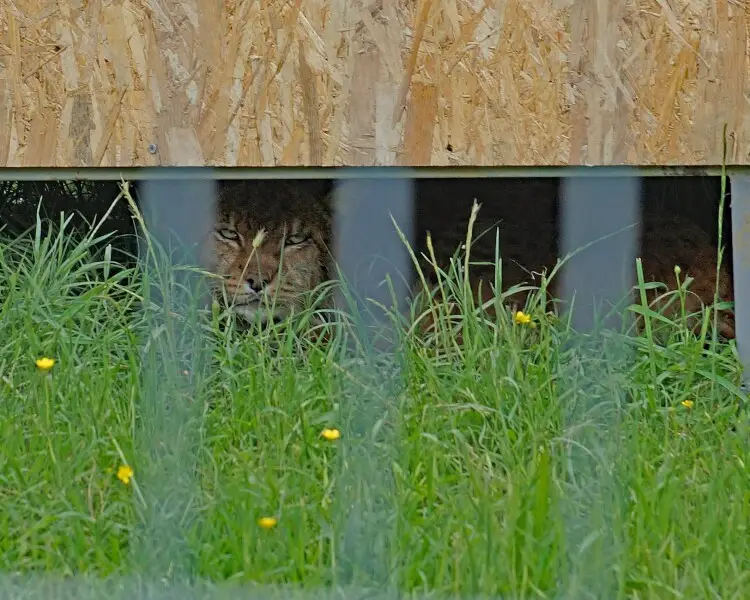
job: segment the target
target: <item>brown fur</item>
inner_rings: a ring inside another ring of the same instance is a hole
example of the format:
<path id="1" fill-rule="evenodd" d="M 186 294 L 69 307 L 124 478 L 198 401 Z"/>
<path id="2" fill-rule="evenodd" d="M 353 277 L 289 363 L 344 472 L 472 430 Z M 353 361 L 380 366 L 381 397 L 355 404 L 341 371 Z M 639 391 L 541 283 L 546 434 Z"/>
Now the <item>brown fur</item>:
<path id="1" fill-rule="evenodd" d="M 282 319 L 301 307 L 303 294 L 330 278 L 330 260 L 332 208 L 326 189 L 315 182 L 257 182 L 229 182 L 221 185 L 217 225 L 204 247 L 205 267 L 224 278 L 226 295 L 240 315 L 249 319 L 267 314 L 265 307 L 275 298 L 275 319 Z M 543 180 L 534 183 L 504 182 L 501 198 L 478 197 L 481 206 L 474 226 L 470 260 L 470 281 L 476 294 L 481 286 L 481 302 L 491 300 L 495 274 L 496 233 L 499 234 L 499 251 L 502 258 L 502 290 L 521 284 L 539 286 L 542 271 L 551 272 L 557 261 L 557 222 L 554 181 Z M 645 214 L 640 251 L 646 280 L 664 282 L 670 290 L 676 287 L 674 265 L 680 265 L 682 282 L 688 275 L 694 279 L 689 288 L 686 310 L 692 312 L 713 302 L 716 271 L 716 250 L 708 234 L 691 222 L 668 214 L 650 211 Z M 438 265 L 447 271 L 450 260 L 465 241 L 473 195 L 464 193 L 460 199 L 447 193 L 433 194 L 428 192 L 417 203 L 418 242 L 415 251 L 430 285 L 436 284 L 435 268 L 429 264 L 426 236 L 430 232 Z M 725 264 L 721 272 L 719 298 L 732 301 L 732 283 Z M 727 337 L 734 337 L 733 321 L 730 314 L 722 314 L 719 329 Z M 525 303 L 526 293 L 521 292 L 508 299 L 519 309 Z M 551 281 L 549 293 L 557 297 L 560 272 Z M 260 229 L 265 232 L 261 244 L 255 249 L 252 244 Z M 648 291 L 649 302 L 664 293 L 664 289 Z M 679 301 L 674 301 L 667 312 L 672 315 L 680 309 Z M 248 288 L 251 282 L 257 294 Z"/>
<path id="2" fill-rule="evenodd" d="M 663 283 L 668 287 L 648 291 L 647 298 L 657 311 L 674 318 L 680 312 L 680 300 L 676 297 L 670 301 L 670 298 L 658 299 L 668 290 L 676 290 L 678 285 L 674 266 L 680 266 L 679 284 L 683 284 L 688 276 L 694 280 L 688 286 L 685 301 L 685 313 L 699 312 L 702 305 L 710 305 L 714 303 L 717 273 L 717 249 L 706 232 L 691 221 L 671 214 L 649 212 L 644 215 L 641 243 L 641 253 L 645 282 L 654 281 Z M 733 301 L 733 286 L 725 254 L 719 273 L 718 297 L 720 301 Z M 725 338 L 734 338 L 734 319 L 731 313 L 723 311 L 719 313 L 718 330 Z M 694 329 L 701 327 L 697 319 L 688 324 Z"/>
<path id="3" fill-rule="evenodd" d="M 304 305 L 304 294 L 329 279 L 331 210 L 325 190 L 315 182 L 232 181 L 220 184 L 216 225 L 203 247 L 203 267 L 223 279 L 214 286 L 215 296 L 220 299 L 225 295 L 237 313 L 248 321 L 257 318 L 264 322 L 273 306 L 272 318 L 276 320 L 284 319 Z"/>
<path id="4" fill-rule="evenodd" d="M 471 246 L 469 279 L 477 304 L 491 301 L 495 275 L 493 263 L 498 233 L 500 254 L 502 258 L 502 287 L 504 291 L 515 285 L 539 286 L 542 272 L 550 274 L 557 262 L 557 230 L 553 199 L 547 196 L 533 199 L 534 211 L 529 211 L 526 199 L 516 197 L 486 201 L 481 206 L 474 225 L 474 240 Z M 681 310 L 679 297 L 661 297 L 669 290 L 677 289 L 675 265 L 680 267 L 680 283 L 692 277 L 685 299 L 685 310 L 688 314 L 700 311 L 701 305 L 713 305 L 716 280 L 717 249 L 706 232 L 691 221 L 662 211 L 646 210 L 643 215 L 639 250 L 646 283 L 656 281 L 667 286 L 647 291 L 647 298 L 653 309 L 675 319 Z M 439 202 L 426 204 L 424 223 L 428 224 L 438 265 L 444 269 L 458 248 L 462 248 L 458 259 L 463 261 L 463 249 L 471 210 L 468 201 L 453 208 Z M 733 297 L 732 280 L 724 259 L 720 273 L 718 298 L 722 301 L 731 301 Z M 727 338 L 734 338 L 734 322 L 732 313 L 722 312 L 719 316 L 719 332 Z M 560 297 L 563 265 L 549 283 L 547 300 Z M 523 308 L 529 292 L 520 292 L 506 298 L 513 310 Z M 433 286 L 437 279 L 433 266 L 423 257 L 423 266 Z M 695 319 L 688 324 L 696 331 L 700 326 L 699 320 Z M 641 303 L 636 290 L 631 301 Z M 428 328 L 432 326 L 431 317 L 425 320 Z M 422 252 L 427 255 L 426 244 L 423 240 Z M 640 330 L 643 324 L 640 318 L 636 324 Z"/>

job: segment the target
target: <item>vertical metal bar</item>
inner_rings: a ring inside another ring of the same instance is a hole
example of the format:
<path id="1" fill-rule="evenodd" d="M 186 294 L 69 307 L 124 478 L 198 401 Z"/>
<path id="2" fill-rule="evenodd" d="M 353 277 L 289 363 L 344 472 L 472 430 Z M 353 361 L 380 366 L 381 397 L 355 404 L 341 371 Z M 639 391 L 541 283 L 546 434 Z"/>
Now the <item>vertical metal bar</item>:
<path id="1" fill-rule="evenodd" d="M 568 388 L 562 394 L 567 403 L 563 408 L 565 436 L 570 441 L 567 457 L 572 489 L 566 496 L 566 542 L 572 569 L 564 597 L 577 598 L 617 598 L 618 581 L 612 565 L 618 564 L 619 536 L 613 528 L 619 504 L 616 472 L 618 411 L 620 391 L 616 374 L 631 357 L 627 347 L 614 335 L 603 335 L 606 327 L 619 327 L 623 316 L 611 313 L 610 305 L 621 305 L 635 281 L 635 258 L 638 241 L 638 229 L 620 230 L 638 221 L 640 179 L 626 177 L 606 179 L 577 177 L 564 180 L 562 188 L 561 247 L 563 255 L 593 244 L 572 257 L 563 269 L 563 299 L 569 303 L 573 301 L 571 322 L 578 338 L 562 380 Z"/>
<path id="2" fill-rule="evenodd" d="M 745 390 L 750 392 L 750 176 L 744 175 L 739 175 L 730 177 L 731 193 L 732 253 L 734 294 L 735 332 L 737 347 L 743 370 L 742 383 Z"/>
<path id="3" fill-rule="evenodd" d="M 626 293 L 635 283 L 635 258 L 638 241 L 640 179 L 634 177 L 594 178 L 581 176 L 563 179 L 561 221 L 561 254 L 578 251 L 569 261 L 563 271 L 563 298 L 575 300 L 572 317 L 573 327 L 581 331 L 590 331 L 598 325 L 618 326 L 621 314 L 606 315 L 598 324 L 595 314 L 622 301 Z M 635 226 L 627 231 L 619 231 L 628 226 Z M 586 244 L 595 244 L 585 249 Z"/>
<path id="4" fill-rule="evenodd" d="M 143 385 L 136 442 L 142 462 L 134 467 L 146 504 L 138 506 L 145 526 L 136 533 L 132 549 L 132 559 L 139 575 L 152 580 L 180 583 L 192 579 L 192 559 L 186 547 L 185 529 L 190 525 L 194 503 L 199 491 L 193 476 L 197 459 L 198 434 L 203 408 L 201 400 L 206 349 L 198 324 L 196 311 L 204 302 L 206 291 L 198 277 L 182 266 L 197 264 L 196 244 L 203 240 L 215 221 L 215 183 L 208 180 L 146 181 L 139 194 L 148 237 L 140 242 L 145 316 Z"/>
<path id="5" fill-rule="evenodd" d="M 338 297 L 338 306 L 347 307 L 357 342 L 342 367 L 348 373 L 341 403 L 343 418 L 346 422 L 339 488 L 339 508 L 343 531 L 336 553 L 338 584 L 376 588 L 385 593 L 395 588 L 389 551 L 396 521 L 390 472 L 395 443 L 389 424 L 394 414 L 393 398 L 401 385 L 399 349 L 391 336 L 393 332 L 387 315 L 374 304 L 397 307 L 408 292 L 407 278 L 411 270 L 411 262 L 406 249 L 391 220 L 392 216 L 410 244 L 413 239 L 413 183 L 407 179 L 358 179 L 339 182 L 336 188 L 337 209 L 334 217 L 335 254 L 344 288 Z M 388 276 L 393 278 L 391 287 L 385 283 Z"/>
<path id="6" fill-rule="evenodd" d="M 337 182 L 335 193 L 336 197 L 336 211 L 334 217 L 334 255 L 342 276 L 347 279 L 350 299 L 339 294 L 338 303 L 349 303 L 353 300 L 357 304 L 355 314 L 361 318 L 360 326 L 369 327 L 374 325 L 387 326 L 382 313 L 375 308 L 372 302 L 388 305 L 394 300 L 403 301 L 409 291 L 408 281 L 412 268 L 410 256 L 393 223 L 398 225 L 409 244 L 413 244 L 414 232 L 414 181 L 406 178 L 379 179 L 350 179 Z M 384 283 L 387 276 L 393 277 L 394 292 Z"/>

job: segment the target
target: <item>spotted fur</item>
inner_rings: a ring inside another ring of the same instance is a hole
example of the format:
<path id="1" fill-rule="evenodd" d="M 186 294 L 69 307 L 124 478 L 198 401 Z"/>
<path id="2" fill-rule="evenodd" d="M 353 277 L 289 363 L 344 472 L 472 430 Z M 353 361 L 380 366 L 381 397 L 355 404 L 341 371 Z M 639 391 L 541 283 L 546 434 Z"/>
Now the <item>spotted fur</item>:
<path id="1" fill-rule="evenodd" d="M 229 301 L 229 305 L 244 319 L 266 321 L 269 316 L 274 320 L 285 319 L 304 305 L 305 294 L 329 279 L 331 227 L 331 209 L 327 194 L 312 182 L 231 181 L 220 184 L 216 223 L 203 248 L 203 262 L 206 269 L 220 277 L 214 283 L 214 294 L 217 299 Z"/>
<path id="2" fill-rule="evenodd" d="M 496 198 L 477 198 L 482 202 L 473 229 L 475 238 L 471 246 L 469 279 L 478 304 L 492 299 L 491 287 L 495 281 L 494 259 L 497 247 L 502 258 L 502 290 L 518 285 L 539 286 L 542 272 L 549 274 L 556 265 L 559 255 L 558 220 L 554 195 L 545 189 L 534 190 L 533 184 L 525 193 Z M 641 257 L 645 282 L 658 282 L 665 285 L 647 290 L 647 299 L 654 310 L 674 319 L 681 309 L 679 298 L 669 299 L 667 292 L 677 290 L 678 280 L 675 274 L 675 265 L 680 267 L 680 284 L 689 277 L 693 280 L 688 287 L 685 302 L 686 314 L 699 312 L 702 305 L 713 305 L 716 282 L 717 249 L 709 234 L 689 219 L 664 211 L 648 209 L 642 215 L 637 256 Z M 473 198 L 451 203 L 446 200 L 424 202 L 421 250 L 426 253 L 426 232 L 430 231 L 438 265 L 444 270 L 456 252 L 462 260 Z M 732 280 L 725 256 L 719 275 L 718 297 L 720 301 L 733 301 Z M 719 332 L 726 338 L 734 338 L 734 318 L 730 310 L 719 313 Z M 562 273 L 560 269 L 549 282 L 548 299 L 561 296 Z M 520 292 L 506 297 L 513 310 L 524 307 L 529 292 Z M 433 285 L 437 279 L 433 265 L 423 257 L 423 266 Z M 699 320 L 694 318 L 687 324 L 697 331 L 700 326 Z M 629 267 L 634 278 L 636 266 L 613 265 L 613 269 Z M 635 289 L 631 301 L 641 303 Z M 636 324 L 640 329 L 644 323 L 639 319 Z M 586 251 L 596 251 L 596 244 Z"/>
<path id="3" fill-rule="evenodd" d="M 206 268 L 220 276 L 222 285 L 214 287 L 217 297 L 227 297 L 238 314 L 245 318 L 265 320 L 272 305 L 274 319 L 284 319 L 301 307 L 304 294 L 331 278 L 332 208 L 330 189 L 313 182 L 234 182 L 221 183 L 216 225 L 203 248 Z M 558 260 L 558 224 L 554 183 L 548 180 L 535 183 L 505 182 L 494 195 L 463 193 L 452 194 L 429 189 L 417 201 L 417 242 L 415 250 L 429 283 L 437 283 L 426 242 L 429 232 L 439 267 L 446 270 L 452 257 L 462 255 L 472 203 L 476 198 L 481 206 L 472 232 L 470 280 L 476 293 L 481 288 L 481 301 L 489 301 L 494 283 L 496 249 L 502 258 L 502 290 L 518 285 L 538 286 L 542 272 L 551 272 Z M 670 289 L 676 289 L 675 264 L 680 267 L 682 281 L 687 276 L 693 278 L 686 301 L 687 312 L 697 311 L 701 306 L 713 303 L 716 280 L 716 248 L 707 233 L 690 221 L 668 213 L 645 212 L 639 249 L 646 281 L 660 281 Z M 733 300 L 731 276 L 725 263 L 720 274 L 719 299 Z M 734 323 L 731 313 L 721 314 L 720 331 L 726 337 L 734 337 Z M 527 296 L 523 291 L 507 299 L 517 307 L 522 307 Z M 559 296 L 560 272 L 550 283 L 550 296 Z M 648 299 L 654 301 L 667 290 L 649 290 Z M 673 316 L 681 307 L 675 301 L 666 312 Z M 459 193 L 464 182 L 451 182 Z"/>

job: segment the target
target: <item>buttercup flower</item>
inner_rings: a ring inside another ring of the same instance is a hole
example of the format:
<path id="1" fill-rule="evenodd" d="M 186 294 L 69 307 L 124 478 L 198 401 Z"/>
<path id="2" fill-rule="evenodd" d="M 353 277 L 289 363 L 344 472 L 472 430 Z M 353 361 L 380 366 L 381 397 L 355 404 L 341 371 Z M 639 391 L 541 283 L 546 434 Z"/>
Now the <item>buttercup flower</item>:
<path id="1" fill-rule="evenodd" d="M 326 440 L 331 441 L 338 440 L 341 436 L 340 430 L 333 428 L 324 428 L 321 434 Z"/>
<path id="2" fill-rule="evenodd" d="M 516 324 L 525 325 L 531 323 L 531 316 L 519 310 L 514 316 L 514 321 Z"/>
<path id="3" fill-rule="evenodd" d="M 133 477 L 134 473 L 133 469 L 127 465 L 123 465 L 118 468 L 117 474 L 117 478 L 125 484 L 129 484 L 131 478 Z"/>
<path id="4" fill-rule="evenodd" d="M 36 366 L 41 370 L 45 372 L 49 371 L 55 364 L 55 360 L 51 358 L 43 357 L 35 361 Z"/>
<path id="5" fill-rule="evenodd" d="M 263 517 L 258 520 L 259 526 L 265 529 L 270 529 L 276 526 L 278 521 L 275 517 L 267 516 L 268 517 Z"/>
<path id="6" fill-rule="evenodd" d="M 689 409 L 694 407 L 694 402 L 691 400 L 685 400 L 680 403 L 685 407 Z"/>

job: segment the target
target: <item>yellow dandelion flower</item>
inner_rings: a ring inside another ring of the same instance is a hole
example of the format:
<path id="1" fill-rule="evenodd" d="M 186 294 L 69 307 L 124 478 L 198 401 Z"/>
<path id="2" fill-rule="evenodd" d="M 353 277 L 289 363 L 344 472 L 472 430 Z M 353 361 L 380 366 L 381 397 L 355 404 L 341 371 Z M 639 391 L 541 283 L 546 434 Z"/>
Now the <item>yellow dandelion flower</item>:
<path id="1" fill-rule="evenodd" d="M 342 436 L 339 430 L 334 428 L 325 428 L 321 433 L 322 437 L 329 441 L 333 441 L 338 439 Z"/>
<path id="2" fill-rule="evenodd" d="M 276 526 L 278 521 L 275 517 L 267 516 L 268 517 L 263 517 L 258 520 L 258 525 L 264 529 L 271 529 Z"/>
<path id="3" fill-rule="evenodd" d="M 514 316 L 514 320 L 516 324 L 527 325 L 531 323 L 531 316 L 521 311 L 517 311 Z"/>
<path id="4" fill-rule="evenodd" d="M 45 372 L 49 371 L 55 364 L 55 360 L 51 358 L 43 357 L 35 361 L 36 366 L 41 370 Z"/>
<path id="5" fill-rule="evenodd" d="M 127 465 L 121 465 L 118 469 L 117 474 L 117 478 L 125 484 L 129 484 L 131 478 L 133 477 L 134 473 L 133 469 Z"/>
<path id="6" fill-rule="evenodd" d="M 683 405 L 683 406 L 689 409 L 693 408 L 694 404 L 695 403 L 691 400 L 685 400 L 680 403 Z"/>

